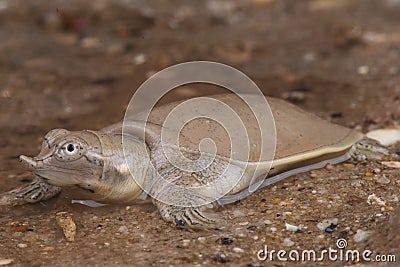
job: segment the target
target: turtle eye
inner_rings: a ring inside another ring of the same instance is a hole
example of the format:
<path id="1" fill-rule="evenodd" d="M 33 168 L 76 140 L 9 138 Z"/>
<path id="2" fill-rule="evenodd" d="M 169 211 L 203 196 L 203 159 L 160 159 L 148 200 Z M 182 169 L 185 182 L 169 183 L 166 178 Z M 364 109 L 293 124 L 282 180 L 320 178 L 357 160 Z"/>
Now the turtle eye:
<path id="1" fill-rule="evenodd" d="M 65 153 L 68 155 L 73 155 L 77 153 L 78 151 L 78 146 L 74 145 L 76 144 L 70 143 L 66 145 L 65 148 Z"/>
<path id="2" fill-rule="evenodd" d="M 79 158 L 83 155 L 83 148 L 82 144 L 74 142 L 67 142 L 57 147 L 58 148 L 56 154 L 57 157 L 62 160 L 75 160 Z"/>

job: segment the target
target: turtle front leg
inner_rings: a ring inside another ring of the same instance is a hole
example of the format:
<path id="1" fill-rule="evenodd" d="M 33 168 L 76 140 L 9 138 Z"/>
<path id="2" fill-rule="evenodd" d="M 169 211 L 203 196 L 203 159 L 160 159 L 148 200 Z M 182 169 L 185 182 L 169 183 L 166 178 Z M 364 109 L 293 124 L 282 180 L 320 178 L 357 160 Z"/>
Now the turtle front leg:
<path id="1" fill-rule="evenodd" d="M 31 203 L 35 203 L 49 199 L 60 193 L 61 187 L 48 184 L 45 180 L 37 176 L 30 184 L 23 186 L 17 188 L 5 193 L 0 194 L 0 205 L 9 205 L 13 206 L 26 204 Z"/>
<path id="2" fill-rule="evenodd" d="M 214 213 L 207 211 L 213 204 L 199 206 L 199 203 L 205 203 L 205 199 L 193 190 L 183 188 L 169 187 L 167 186 L 153 195 L 153 202 L 159 211 L 164 220 L 171 222 L 177 226 L 182 228 L 201 229 L 217 229 L 221 224 L 221 219 L 217 217 Z"/>
<path id="3" fill-rule="evenodd" d="M 384 147 L 377 141 L 366 137 L 354 144 L 351 150 L 351 160 L 355 161 L 356 162 L 361 162 L 371 160 L 380 160 L 385 156 L 389 155 L 389 150 Z"/>
<path id="4" fill-rule="evenodd" d="M 177 226 L 182 228 L 199 229 L 217 229 L 221 224 L 221 220 L 217 218 L 214 214 L 210 214 L 209 212 L 205 212 L 206 207 L 183 207 L 170 205 L 164 204 L 166 203 L 157 202 L 156 205 L 162 216 L 164 220 L 171 222 Z"/>

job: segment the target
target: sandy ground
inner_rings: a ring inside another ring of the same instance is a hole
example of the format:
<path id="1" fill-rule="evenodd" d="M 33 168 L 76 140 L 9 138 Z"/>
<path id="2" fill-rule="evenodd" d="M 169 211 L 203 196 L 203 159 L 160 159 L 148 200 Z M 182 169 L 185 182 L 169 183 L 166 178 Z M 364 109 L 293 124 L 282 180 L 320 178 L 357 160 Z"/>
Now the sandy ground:
<path id="1" fill-rule="evenodd" d="M 32 176 L 18 161 L 18 154 L 37 155 L 43 135 L 52 128 L 81 129 L 99 129 L 121 119 L 129 99 L 139 85 L 154 72 L 174 64 L 191 60 L 210 60 L 225 63 L 242 70 L 256 82 L 266 95 L 284 98 L 315 114 L 339 124 L 366 132 L 377 128 L 398 126 L 400 110 L 400 40 L 399 25 L 400 0 L 310 1 L 271 0 L 213 1 L 67 1 L 22 1 L 0 0 L 0 191 L 4 192 L 29 181 Z M 21 266 L 68 266 L 223 266 L 343 266 L 355 263 L 345 261 L 303 262 L 259 261 L 256 253 L 263 248 L 294 250 L 312 249 L 318 252 L 330 248 L 337 249 L 337 239 L 346 239 L 348 249 L 363 251 L 367 249 L 381 255 L 394 254 L 400 262 L 399 169 L 386 167 L 378 161 L 365 164 L 341 164 L 291 177 L 275 185 L 261 190 L 239 202 L 222 208 L 218 212 L 229 221 L 222 230 L 189 232 L 165 223 L 152 205 L 133 206 L 117 205 L 94 208 L 69 203 L 67 194 L 40 204 L 0 209 L 0 265 Z M 69 212 L 78 226 L 75 242 L 68 242 L 56 222 L 55 214 L 61 211 Z M 170 100 L 208 93 L 194 87 L 172 95 Z M 386 205 L 368 204 L 367 197 L 374 194 L 384 201 Z M 335 226 L 319 229 L 317 224 L 324 221 L 335 222 Z M 302 228 L 296 233 L 286 229 L 285 222 Z M 399 143 L 390 148 L 399 154 L 400 148 Z"/>

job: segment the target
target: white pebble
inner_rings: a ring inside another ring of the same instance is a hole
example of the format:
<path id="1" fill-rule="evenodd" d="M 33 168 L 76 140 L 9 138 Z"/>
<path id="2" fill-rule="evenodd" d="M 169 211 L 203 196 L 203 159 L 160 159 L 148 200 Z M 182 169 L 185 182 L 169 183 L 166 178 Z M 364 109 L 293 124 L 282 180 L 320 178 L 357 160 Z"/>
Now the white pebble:
<path id="1" fill-rule="evenodd" d="M 359 66 L 357 69 L 357 73 L 361 75 L 365 75 L 369 73 L 370 70 L 368 66 L 364 65 L 363 66 Z"/>
<path id="2" fill-rule="evenodd" d="M 127 233 L 128 232 L 128 228 L 126 226 L 123 226 L 119 227 L 118 231 L 122 233 Z"/>
<path id="3" fill-rule="evenodd" d="M 272 220 L 271 222 L 269 219 L 265 219 L 267 220 L 264 220 L 264 224 L 268 225 L 272 224 Z"/>
<path id="4" fill-rule="evenodd" d="M 13 262 L 13 259 L 0 259 L 0 266 L 2 266 L 10 264 Z"/>
<path id="5" fill-rule="evenodd" d="M 141 53 L 139 54 L 138 54 L 133 58 L 133 62 L 135 65 L 139 65 L 145 63 L 147 60 L 147 56 L 145 54 Z"/>
<path id="6" fill-rule="evenodd" d="M 235 253 L 243 253 L 244 251 L 244 250 L 238 247 L 234 247 L 233 250 Z"/>
<path id="7" fill-rule="evenodd" d="M 285 223 L 286 230 L 290 231 L 297 232 L 301 231 L 301 228 L 297 226 L 291 224 Z"/>
<path id="8" fill-rule="evenodd" d="M 198 237 L 198 241 L 203 242 L 207 239 L 204 237 Z"/>
<path id="9" fill-rule="evenodd" d="M 386 166 L 392 168 L 400 168 L 400 162 L 398 161 L 382 161 L 381 163 Z"/>
<path id="10" fill-rule="evenodd" d="M 285 246 L 289 246 L 287 247 L 292 246 L 296 243 L 294 242 L 289 238 L 285 238 L 283 242 L 284 247 Z"/>
<path id="11" fill-rule="evenodd" d="M 400 141 L 400 129 L 379 129 L 368 132 L 366 135 L 369 138 L 375 139 L 383 145 L 386 146 L 393 144 L 399 141 Z"/>
<path id="12" fill-rule="evenodd" d="M 311 52 L 309 52 L 303 55 L 303 60 L 308 63 L 314 61 L 316 57 L 315 53 Z"/>
<path id="13" fill-rule="evenodd" d="M 353 237 L 354 241 L 358 243 L 358 242 L 362 242 L 366 240 L 371 234 L 373 232 L 369 231 L 365 231 L 360 229 L 358 229 L 356 233 Z"/>
<path id="14" fill-rule="evenodd" d="M 21 248 L 26 248 L 27 246 L 27 244 L 21 243 L 16 245 L 18 246 L 16 247 Z"/>
<path id="15" fill-rule="evenodd" d="M 277 228 L 276 227 L 272 227 L 270 228 L 271 232 L 276 232 L 277 230 Z"/>
<path id="16" fill-rule="evenodd" d="M 377 182 L 383 184 L 389 184 L 390 183 L 390 179 L 389 179 L 385 177 L 381 177 L 377 179 Z"/>

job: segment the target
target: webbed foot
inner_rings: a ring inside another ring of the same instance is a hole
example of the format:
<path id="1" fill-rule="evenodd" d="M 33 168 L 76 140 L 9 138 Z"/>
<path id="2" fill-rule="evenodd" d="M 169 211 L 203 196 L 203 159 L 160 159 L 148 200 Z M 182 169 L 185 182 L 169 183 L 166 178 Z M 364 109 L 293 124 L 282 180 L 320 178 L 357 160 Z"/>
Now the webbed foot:
<path id="1" fill-rule="evenodd" d="M 157 206 L 163 218 L 167 221 L 171 222 L 177 226 L 182 228 L 197 229 L 215 229 L 219 228 L 222 224 L 222 220 L 215 215 L 205 211 L 206 207 L 183 207 L 167 205 L 162 203 L 158 203 Z"/>
<path id="2" fill-rule="evenodd" d="M 0 205 L 9 205 L 13 206 L 26 204 L 31 203 L 35 203 L 46 200 L 55 196 L 61 191 L 61 187 L 55 186 L 49 184 L 39 177 L 35 177 L 35 178 L 30 184 L 22 186 L 5 193 L 0 194 Z"/>
<path id="3" fill-rule="evenodd" d="M 351 160 L 355 161 L 356 162 L 361 162 L 371 160 L 380 160 L 385 156 L 389 155 L 389 150 L 384 147 L 377 141 L 366 137 L 353 145 L 351 152 Z"/>

